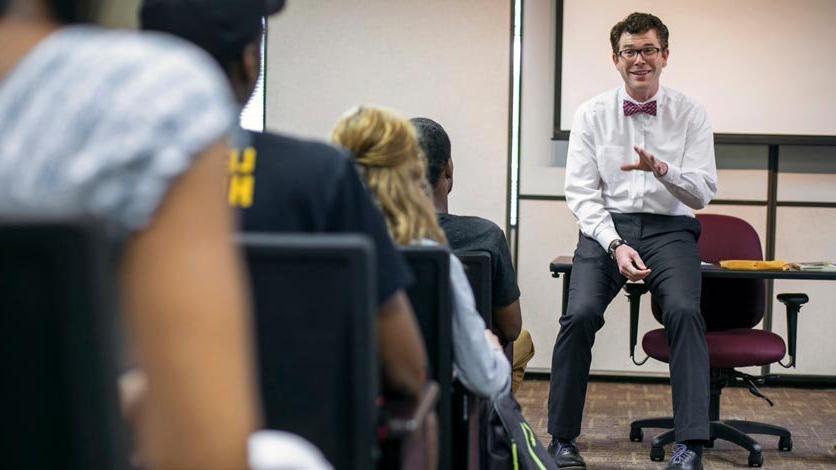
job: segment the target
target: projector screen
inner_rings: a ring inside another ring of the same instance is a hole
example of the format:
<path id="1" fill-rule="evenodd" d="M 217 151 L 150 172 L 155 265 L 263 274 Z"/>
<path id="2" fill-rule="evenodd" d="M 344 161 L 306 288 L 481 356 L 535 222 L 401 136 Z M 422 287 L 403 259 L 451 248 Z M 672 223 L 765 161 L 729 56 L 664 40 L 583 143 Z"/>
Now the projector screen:
<path id="1" fill-rule="evenodd" d="M 570 129 L 574 112 L 581 103 L 598 94 L 624 84 L 612 62 L 609 32 L 613 25 L 635 11 L 653 13 L 668 26 L 670 55 L 667 67 L 660 76 L 662 85 L 681 91 L 704 105 L 716 134 L 834 137 L 836 133 L 836 16 L 836 0 L 599 0 L 557 0 L 562 9 L 557 11 L 557 58 L 560 68 L 555 91 L 555 135 L 560 136 Z"/>

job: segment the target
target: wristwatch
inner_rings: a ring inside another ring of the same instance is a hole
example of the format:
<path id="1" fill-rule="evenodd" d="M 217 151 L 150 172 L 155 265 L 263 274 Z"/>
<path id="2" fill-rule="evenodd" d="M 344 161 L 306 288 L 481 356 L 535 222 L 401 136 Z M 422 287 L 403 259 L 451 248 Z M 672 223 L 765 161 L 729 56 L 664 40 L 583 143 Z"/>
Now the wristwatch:
<path id="1" fill-rule="evenodd" d="M 622 239 L 614 239 L 609 245 L 607 251 L 610 257 L 614 260 L 615 258 L 615 252 L 618 247 L 623 245 L 627 245 L 626 241 Z"/>

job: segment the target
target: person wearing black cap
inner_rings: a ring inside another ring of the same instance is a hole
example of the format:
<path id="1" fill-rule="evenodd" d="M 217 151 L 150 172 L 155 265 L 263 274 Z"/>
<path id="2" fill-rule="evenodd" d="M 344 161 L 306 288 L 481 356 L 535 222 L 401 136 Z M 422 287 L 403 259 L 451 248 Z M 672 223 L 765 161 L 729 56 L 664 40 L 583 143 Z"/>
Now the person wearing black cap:
<path id="1" fill-rule="evenodd" d="M 390 239 L 382 216 L 359 178 L 351 161 L 344 152 L 326 144 L 299 140 L 276 134 L 251 132 L 246 135 L 251 143 L 233 154 L 230 166 L 232 172 L 228 195 L 230 204 L 240 209 L 243 230 L 250 232 L 299 232 L 364 233 L 374 242 L 377 261 L 378 325 L 378 348 L 386 393 L 417 399 L 426 381 L 427 360 L 417 323 L 405 291 L 411 280 L 411 273 Z M 245 104 L 257 83 L 260 62 L 259 49 L 262 32 L 262 16 L 278 13 L 284 5 L 284 1 L 240 0 L 233 2 L 222 0 L 145 0 L 139 10 L 142 29 L 171 33 L 191 41 L 210 53 L 226 73 L 241 105 Z"/>

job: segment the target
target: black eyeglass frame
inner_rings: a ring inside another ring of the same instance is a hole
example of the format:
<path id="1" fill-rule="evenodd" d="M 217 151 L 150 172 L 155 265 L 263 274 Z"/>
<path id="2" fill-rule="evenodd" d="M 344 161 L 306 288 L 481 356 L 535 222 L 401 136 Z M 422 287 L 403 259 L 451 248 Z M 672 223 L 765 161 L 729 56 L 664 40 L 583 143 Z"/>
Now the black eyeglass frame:
<path id="1" fill-rule="evenodd" d="M 626 49 L 618 51 L 616 55 L 625 60 L 632 60 L 638 57 L 640 53 L 645 60 L 655 58 L 662 52 L 667 48 L 653 47 L 644 47 L 637 49 Z M 626 54 L 633 54 L 629 57 L 624 55 Z"/>

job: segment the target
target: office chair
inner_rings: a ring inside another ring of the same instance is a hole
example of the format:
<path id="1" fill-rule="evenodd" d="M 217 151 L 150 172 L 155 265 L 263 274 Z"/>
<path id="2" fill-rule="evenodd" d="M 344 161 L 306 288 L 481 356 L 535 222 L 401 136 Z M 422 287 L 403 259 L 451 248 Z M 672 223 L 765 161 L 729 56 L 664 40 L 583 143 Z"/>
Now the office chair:
<path id="1" fill-rule="evenodd" d="M 418 322 L 427 351 L 430 369 L 430 376 L 439 386 L 438 402 L 436 408 L 437 417 L 439 425 L 438 434 L 439 439 L 438 468 L 442 470 L 452 469 L 452 427 L 453 369 L 452 336 L 452 296 L 449 269 L 449 253 L 445 248 L 438 246 L 402 246 L 398 249 L 404 256 L 416 280 L 407 292 Z"/>
<path id="2" fill-rule="evenodd" d="M 453 403 L 453 416 L 457 417 L 453 423 L 454 448 L 453 457 L 454 468 L 475 470 L 482 468 L 481 456 L 486 450 L 482 448 L 487 438 L 488 417 L 490 410 L 488 401 L 484 400 L 465 389 L 463 384 L 456 382 Z M 476 308 L 485 322 L 487 328 L 492 328 L 492 280 L 491 257 L 489 251 L 475 250 L 460 250 L 455 253 L 463 265 L 476 301 Z"/>
<path id="3" fill-rule="evenodd" d="M 129 469 L 126 432 L 118 403 L 115 289 L 111 282 L 115 277 L 107 251 L 108 244 L 99 226 L 91 221 L 63 219 L 17 221 L 5 219 L 0 224 L 0 374 L 0 454 L 3 468 L 15 469 L 124 470 Z"/>
<path id="4" fill-rule="evenodd" d="M 766 281 L 761 279 L 737 279 L 703 278 L 701 308 L 705 320 L 711 378 L 709 415 L 711 440 L 706 447 L 712 447 L 715 439 L 723 439 L 749 450 L 748 465 L 759 468 L 763 463 L 762 446 L 748 434 L 765 434 L 779 437 L 778 449 L 786 452 L 792 450 L 792 440 L 790 431 L 780 426 L 750 421 L 720 419 L 720 397 L 723 388 L 730 383 L 744 383 L 754 395 L 764 399 L 772 406 L 772 402 L 760 393 L 756 385 L 763 382 L 763 377 L 753 377 L 734 370 L 739 367 L 760 366 L 777 363 L 785 367 L 795 367 L 797 316 L 801 306 L 809 300 L 805 294 L 778 294 L 778 299 L 787 307 L 788 352 L 782 338 L 771 332 L 754 328 L 764 316 L 766 304 Z M 702 232 L 698 243 L 701 259 L 706 262 L 715 263 L 725 259 L 763 259 L 759 237 L 751 225 L 739 218 L 723 215 L 701 214 L 696 216 L 702 226 Z M 653 461 L 664 460 L 664 445 L 674 442 L 673 417 L 636 420 L 631 423 L 630 440 L 639 443 L 643 438 L 643 428 L 671 428 L 653 439 L 650 455 Z M 669 363 L 670 355 L 664 328 L 649 331 L 643 338 L 642 346 L 648 356 Z M 640 284 L 630 284 L 626 287 L 631 309 L 631 357 L 635 346 L 638 324 L 638 299 L 646 288 Z M 652 307 L 654 316 L 661 324 L 661 311 L 654 301 Z M 786 365 L 780 362 L 787 352 L 790 360 Z"/>
<path id="5" fill-rule="evenodd" d="M 251 282 L 255 315 L 254 329 L 257 339 L 258 375 L 267 428 L 290 431 L 307 439 L 316 445 L 335 468 L 374 468 L 377 450 L 376 437 L 377 415 L 375 402 L 378 392 L 375 279 L 374 274 L 374 250 L 367 238 L 357 235 L 308 235 L 245 234 L 239 237 L 239 243 L 244 249 Z"/>

